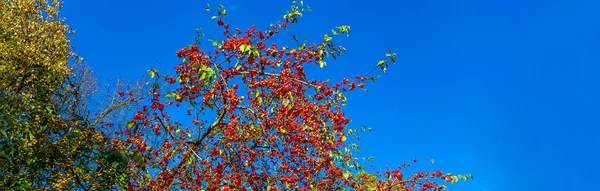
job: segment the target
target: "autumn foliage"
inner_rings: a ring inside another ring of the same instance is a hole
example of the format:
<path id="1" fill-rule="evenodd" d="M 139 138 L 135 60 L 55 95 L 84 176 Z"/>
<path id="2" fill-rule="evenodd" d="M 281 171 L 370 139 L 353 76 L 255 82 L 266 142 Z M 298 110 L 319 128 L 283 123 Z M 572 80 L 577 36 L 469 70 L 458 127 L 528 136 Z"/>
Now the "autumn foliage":
<path id="1" fill-rule="evenodd" d="M 82 115 L 87 111 L 75 90 L 85 90 L 91 86 L 84 84 L 92 78 L 74 78 L 70 70 L 64 70 L 70 51 L 68 45 L 56 44 L 57 48 L 64 48 L 65 56 L 54 62 L 43 63 L 56 67 L 57 73 L 43 73 L 61 79 L 48 90 L 52 96 L 34 103 L 45 106 L 40 111 L 49 111 L 40 117 L 53 118 L 54 125 L 40 124 L 39 114 L 13 124 L 6 122 L 15 119 L 1 114 L 3 135 L 0 144 L 7 148 L 26 150 L 24 154 L 10 150 L 12 155 L 0 158 L 15 164 L 0 167 L 0 175 L 8 179 L 0 181 L 0 186 L 32 189 L 49 187 L 54 189 L 101 190 L 119 189 L 124 190 L 445 190 L 445 183 L 454 183 L 461 179 L 471 179 L 471 175 L 455 175 L 437 170 L 405 173 L 404 169 L 419 161 L 415 159 L 396 168 L 380 171 L 366 168 L 366 162 L 354 156 L 358 146 L 355 141 L 361 133 L 370 129 L 355 129 L 348 126 L 350 120 L 343 112 L 347 93 L 363 89 L 385 72 L 390 63 L 396 63 L 396 54 L 392 52 L 382 53 L 382 60 L 375 59 L 372 71 L 357 71 L 365 74 L 335 80 L 310 79 L 306 71 L 326 70 L 327 63 L 342 55 L 347 49 L 334 43 L 334 37 L 350 36 L 350 25 L 336 26 L 318 42 L 298 41 L 295 33 L 291 37 L 297 42 L 290 45 L 278 44 L 272 37 L 288 33 L 310 7 L 304 5 L 302 1 L 292 1 L 291 9 L 277 22 L 268 26 L 253 26 L 247 29 L 239 29 L 227 23 L 225 7 L 219 6 L 212 10 L 209 4 L 206 11 L 217 14 L 212 17 L 216 28 L 222 32 L 222 40 L 212 40 L 210 45 L 202 44 L 203 33 L 199 30 L 195 44 L 186 46 L 174 54 L 183 60 L 168 71 L 149 69 L 144 86 L 128 89 L 117 89 L 108 92 L 114 95 L 107 106 L 95 115 Z M 122 110 L 135 102 L 144 102 L 133 110 Z M 36 186 L 27 187 L 27 178 L 34 177 Z M 3 66 L 18 67 L 8 60 L 0 69 L 10 70 Z M 59 28 L 62 36 L 67 32 L 65 26 Z M 35 149 L 41 145 L 52 153 Z M 63 108 L 59 98 L 70 104 Z M 3 9 L 10 9 L 10 3 L 4 3 Z M 0 83 L 13 83 L 3 78 Z M 18 156 L 33 158 L 20 160 Z M 21 135 L 19 131 L 33 133 Z M 60 158 L 54 162 L 49 157 Z M 18 69 L 16 76 L 23 76 Z M 56 130 L 45 130 L 47 126 Z M 123 115 L 127 111 L 132 115 Z M 52 104 L 43 105 L 44 101 Z M 29 111 L 12 111 L 25 113 Z"/>
<path id="2" fill-rule="evenodd" d="M 144 94 L 139 92 L 134 100 L 112 101 L 108 98 L 109 103 L 94 107 L 91 98 L 99 92 L 91 71 L 73 52 L 67 36 L 73 32 L 58 14 L 62 4 L 56 0 L 18 0 L 12 1 L 0 0 L 0 23 L 0 190 L 108 190 L 125 181 L 126 174 L 117 166 L 113 166 L 113 162 L 117 161 L 116 152 L 109 149 L 109 141 L 105 138 L 100 126 L 106 121 L 114 122 L 119 120 L 110 117 L 126 106 L 141 99 Z"/>
<path id="3" fill-rule="evenodd" d="M 285 46 L 272 42 L 271 38 L 285 31 L 300 19 L 304 11 L 310 9 L 294 1 L 290 10 L 281 21 L 261 29 L 255 26 L 247 29 L 234 28 L 226 22 L 224 6 L 218 6 L 217 15 L 213 17 L 217 26 L 222 30 L 223 40 L 212 42 L 212 48 L 200 49 L 200 43 L 188 46 L 175 53 L 184 61 L 174 67 L 175 74 L 171 75 L 150 69 L 150 80 L 153 84 L 148 91 L 153 95 L 148 105 L 142 107 L 125 126 L 114 133 L 119 137 L 113 140 L 115 149 L 121 150 L 132 159 L 128 164 L 131 174 L 127 188 L 135 190 L 161 190 L 178 189 L 201 190 L 334 190 L 345 189 L 368 190 L 441 190 L 446 188 L 435 180 L 454 182 L 459 177 L 437 171 L 403 174 L 401 168 L 410 166 L 410 164 L 378 174 L 368 172 L 352 154 L 352 145 L 347 140 L 359 131 L 347 128 L 350 119 L 341 111 L 346 100 L 345 93 L 365 87 L 365 82 L 375 79 L 375 69 L 380 68 L 384 73 L 389 62 L 394 63 L 396 54 L 389 51 L 368 75 L 341 79 L 337 83 L 316 79 L 309 79 L 306 74 L 306 67 L 325 67 L 327 61 L 342 55 L 345 47 L 333 45 L 333 36 L 350 34 L 350 26 L 338 26 L 329 34 L 325 34 L 323 41 L 317 43 L 301 42 L 293 46 Z M 173 115 L 173 111 L 185 111 L 187 116 Z"/>

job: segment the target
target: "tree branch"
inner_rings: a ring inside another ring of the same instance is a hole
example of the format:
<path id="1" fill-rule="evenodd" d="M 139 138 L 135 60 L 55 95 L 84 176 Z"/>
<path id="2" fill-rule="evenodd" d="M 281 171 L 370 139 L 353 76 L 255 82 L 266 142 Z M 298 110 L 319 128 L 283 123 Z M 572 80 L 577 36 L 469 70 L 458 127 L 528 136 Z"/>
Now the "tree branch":
<path id="1" fill-rule="evenodd" d="M 131 103 L 137 102 L 142 100 L 146 97 L 143 96 L 138 98 L 137 98 L 132 101 L 122 101 L 110 106 L 99 115 L 94 121 L 91 125 L 91 126 L 95 126 L 107 116 L 105 115 L 107 115 L 115 110 Z"/>

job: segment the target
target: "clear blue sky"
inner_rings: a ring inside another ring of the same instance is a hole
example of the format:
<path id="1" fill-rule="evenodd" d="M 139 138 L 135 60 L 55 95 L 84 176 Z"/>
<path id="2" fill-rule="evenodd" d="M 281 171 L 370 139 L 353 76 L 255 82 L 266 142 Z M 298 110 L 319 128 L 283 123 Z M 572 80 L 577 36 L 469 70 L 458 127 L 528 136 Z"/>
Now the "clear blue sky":
<path id="1" fill-rule="evenodd" d="M 370 125 L 375 130 L 363 136 L 360 156 L 375 156 L 378 167 L 386 165 L 395 166 L 414 157 L 435 159 L 437 164 L 418 166 L 422 168 L 441 168 L 448 171 L 473 173 L 475 180 L 453 186 L 453 190 L 481 191 L 554 190 L 594 190 L 600 182 L 600 117 L 600 14 L 598 1 L 554 0 L 482 0 L 478 1 L 390 0 L 351 1 L 345 0 L 304 0 L 315 12 L 308 13 L 294 29 L 297 33 L 307 35 L 310 40 L 318 40 L 334 26 L 344 24 L 352 26 L 351 38 L 337 38 L 349 51 L 339 60 L 329 62 L 325 70 L 311 70 L 319 78 L 337 80 L 366 72 L 380 59 L 389 47 L 399 55 L 399 64 L 392 66 L 377 83 L 368 85 L 371 93 L 356 92 L 350 96 L 346 111 L 354 126 Z M 155 60 L 162 62 L 164 70 L 172 70 L 173 65 L 180 62 L 175 53 L 178 49 L 194 40 L 196 27 L 202 26 L 208 37 L 220 37 L 212 19 L 203 10 L 206 0 L 170 1 L 141 0 L 129 1 L 84 1 L 66 0 L 63 15 L 77 32 L 73 37 L 77 53 L 85 57 L 103 82 L 109 78 L 125 76 L 131 80 L 139 77 L 150 68 L 159 67 Z M 256 23 L 261 28 L 278 19 L 289 6 L 289 1 L 210 0 L 213 5 L 221 3 L 229 8 L 227 21 L 234 27 L 244 28 Z"/>

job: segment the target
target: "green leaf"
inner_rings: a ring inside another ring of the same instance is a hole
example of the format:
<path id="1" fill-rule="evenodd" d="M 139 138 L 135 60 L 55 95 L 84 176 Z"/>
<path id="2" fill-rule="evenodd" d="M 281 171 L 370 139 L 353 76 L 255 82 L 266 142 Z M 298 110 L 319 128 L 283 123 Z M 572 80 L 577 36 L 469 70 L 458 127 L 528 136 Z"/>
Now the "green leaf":
<path id="1" fill-rule="evenodd" d="M 218 15 L 226 15 L 226 10 L 224 6 L 223 5 L 219 5 L 218 7 L 219 11 L 218 10 Z"/>
<path id="2" fill-rule="evenodd" d="M 155 74 L 155 70 L 153 69 L 152 69 L 148 72 L 150 73 L 150 77 L 153 78 L 154 78 Z"/>
<path id="3" fill-rule="evenodd" d="M 304 50 L 306 47 L 304 43 L 302 44 L 298 47 L 298 50 Z"/>
<path id="4" fill-rule="evenodd" d="M 124 151 L 118 151 L 117 153 L 117 157 L 120 163 L 122 164 L 126 164 L 127 162 L 127 156 Z"/>
<path id="5" fill-rule="evenodd" d="M 211 19 L 215 19 L 219 17 L 217 16 L 212 16 Z"/>
<path id="6" fill-rule="evenodd" d="M 282 103 L 284 106 L 289 106 L 287 105 L 291 102 L 289 100 L 285 99 L 284 99 Z"/>
<path id="7" fill-rule="evenodd" d="M 206 73 L 207 72 L 209 77 L 212 77 L 215 73 L 214 69 L 213 69 L 209 67 L 206 69 Z"/>
<path id="8" fill-rule="evenodd" d="M 135 152 L 131 158 L 138 164 L 144 164 L 144 160 L 139 153 L 140 152 Z"/>
<path id="9" fill-rule="evenodd" d="M 9 138 L 5 130 L 4 129 L 0 129 L 0 133 L 2 134 L 4 138 L 8 139 Z"/>
<path id="10" fill-rule="evenodd" d="M 331 36 L 330 38 L 328 34 L 325 34 L 324 36 L 324 40 L 327 42 L 331 41 L 332 40 Z"/>
<path id="11" fill-rule="evenodd" d="M 340 95 L 342 103 L 345 103 L 347 100 L 345 95 L 341 93 L 338 95 Z"/>
<path id="12" fill-rule="evenodd" d="M 4 151 L 5 150 L 0 150 L 0 156 L 4 157 L 6 159 L 10 160 L 10 157 L 7 155 L 6 154 Z M 7 165 L 9 164 L 4 164 L 0 165 L 0 166 Z"/>
<path id="13" fill-rule="evenodd" d="M 158 90 L 160 88 L 157 82 L 156 81 L 153 85 L 153 89 L 156 90 Z"/>
<path id="14" fill-rule="evenodd" d="M 326 66 L 326 62 L 325 62 L 321 60 L 319 60 L 319 63 L 318 61 L 320 68 L 322 68 Z"/>
<path id="15" fill-rule="evenodd" d="M 253 55 L 253 56 L 257 57 L 260 56 L 260 51 L 259 53 L 258 49 L 254 49 L 253 53 L 252 51 Z"/>
<path id="16" fill-rule="evenodd" d="M 32 165 L 30 164 L 34 162 L 34 160 L 30 158 L 29 158 L 26 160 L 27 165 Z"/>
<path id="17" fill-rule="evenodd" d="M 346 179 L 348 179 L 350 177 L 351 173 L 350 171 L 345 171 L 343 174 L 343 178 Z"/>
<path id="18" fill-rule="evenodd" d="M 378 66 L 383 66 L 385 62 L 385 60 L 380 60 L 377 65 Z"/>
<path id="19" fill-rule="evenodd" d="M 132 126 L 136 123 L 132 121 L 128 121 L 125 125 L 128 129 L 129 128 L 134 127 Z"/>
<path id="20" fill-rule="evenodd" d="M 473 179 L 473 176 L 470 174 L 466 174 L 463 176 L 467 179 Z"/>

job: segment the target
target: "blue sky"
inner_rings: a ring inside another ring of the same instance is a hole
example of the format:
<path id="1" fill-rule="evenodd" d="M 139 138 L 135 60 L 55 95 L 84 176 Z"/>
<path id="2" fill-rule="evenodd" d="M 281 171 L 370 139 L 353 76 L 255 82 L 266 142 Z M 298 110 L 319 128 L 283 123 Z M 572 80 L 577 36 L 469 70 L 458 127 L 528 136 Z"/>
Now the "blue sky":
<path id="1" fill-rule="evenodd" d="M 568 0 L 502 0 L 475 1 L 393 0 L 347 1 L 337 0 L 304 0 L 314 11 L 306 14 L 293 31 L 306 36 L 311 40 L 319 40 L 335 26 L 344 24 L 352 27 L 351 38 L 335 38 L 349 50 L 341 59 L 329 62 L 326 69 L 311 69 L 315 77 L 336 80 L 367 72 L 390 48 L 398 54 L 399 64 L 390 67 L 377 83 L 368 85 L 369 93 L 356 92 L 350 95 L 346 113 L 352 119 L 351 126 L 371 126 L 375 131 L 362 135 L 360 156 L 375 156 L 375 165 L 381 168 L 385 165 L 396 166 L 415 157 L 423 159 L 429 157 L 437 161 L 434 166 L 422 164 L 415 168 L 438 168 L 457 173 L 472 173 L 476 180 L 451 186 L 452 190 L 482 191 L 527 190 L 592 190 L 600 180 L 600 133 L 598 116 L 600 112 L 600 53 L 600 2 Z M 203 9 L 207 0 L 170 1 L 139 0 L 123 1 L 83 1 L 65 0 L 64 16 L 77 33 L 72 37 L 76 50 L 98 74 L 101 82 L 118 77 L 136 79 L 149 69 L 161 67 L 155 60 L 161 61 L 163 70 L 172 70 L 172 66 L 180 62 L 175 53 L 179 48 L 194 41 L 196 27 L 203 27 L 208 37 L 220 37 L 214 22 Z M 261 28 L 277 20 L 289 6 L 289 1 L 277 1 L 209 0 L 214 5 L 221 3 L 229 8 L 227 20 L 234 27 L 244 28 L 254 24 Z"/>

